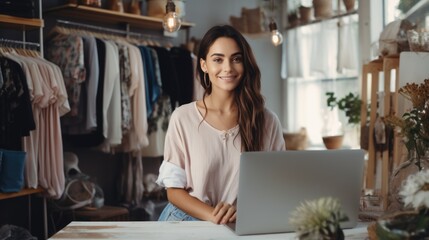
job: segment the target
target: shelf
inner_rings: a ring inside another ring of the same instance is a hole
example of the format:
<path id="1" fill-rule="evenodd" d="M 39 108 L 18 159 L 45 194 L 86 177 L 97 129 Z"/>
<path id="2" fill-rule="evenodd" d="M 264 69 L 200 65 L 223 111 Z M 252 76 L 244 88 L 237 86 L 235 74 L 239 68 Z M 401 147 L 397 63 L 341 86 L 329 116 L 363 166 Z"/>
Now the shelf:
<path id="1" fill-rule="evenodd" d="M 14 198 L 18 197 L 25 196 L 37 193 L 41 193 L 44 192 L 44 189 L 40 188 L 36 188 L 38 189 L 24 189 L 18 192 L 12 193 L 0 193 L 0 200 L 8 199 L 10 198 Z"/>
<path id="2" fill-rule="evenodd" d="M 7 15 L 0 14 L 0 27 L 3 28 L 10 28 L 22 30 L 27 30 L 38 29 L 44 27 L 44 22 L 42 19 L 34 18 L 24 18 Z"/>
<path id="3" fill-rule="evenodd" d="M 313 24 L 325 21 L 334 19 L 348 16 L 353 15 L 358 13 L 357 10 L 353 10 L 355 11 L 351 11 L 343 13 L 329 17 L 330 18 L 317 19 L 310 21 L 306 22 L 298 23 L 292 26 L 289 26 L 285 29 L 288 30 L 289 30 L 304 26 Z"/>
<path id="4" fill-rule="evenodd" d="M 127 13 L 122 13 L 100 8 L 81 5 L 75 4 L 66 4 L 60 6 L 49 9 L 44 12 L 46 14 L 50 14 L 55 15 L 58 17 L 67 17 L 82 20 L 98 21 L 99 22 L 109 24 L 130 24 L 131 27 L 143 29 L 160 30 L 162 29 L 162 18 L 151 17 Z M 187 22 L 182 22 L 181 29 L 187 29 L 191 27 L 195 26 L 195 24 Z"/>

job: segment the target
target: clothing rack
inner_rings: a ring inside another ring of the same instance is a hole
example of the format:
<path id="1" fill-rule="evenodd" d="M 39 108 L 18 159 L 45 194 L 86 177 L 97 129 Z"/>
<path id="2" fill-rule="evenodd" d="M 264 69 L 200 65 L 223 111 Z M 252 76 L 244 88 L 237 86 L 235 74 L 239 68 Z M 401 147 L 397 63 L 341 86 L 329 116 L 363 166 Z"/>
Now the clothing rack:
<path id="1" fill-rule="evenodd" d="M 56 19 L 57 25 L 70 26 L 78 28 L 83 28 L 91 30 L 116 34 L 120 35 L 124 35 L 127 37 L 145 38 L 150 39 L 156 38 L 159 40 L 166 39 L 162 37 L 154 35 L 139 33 L 133 32 L 126 30 L 121 30 L 104 27 L 98 26 L 82 23 L 58 19 L 57 20 Z"/>
<path id="2" fill-rule="evenodd" d="M 40 44 L 38 43 L 23 41 L 15 40 L 0 38 L 0 46 L 11 47 L 15 47 L 15 48 L 19 47 L 25 49 L 28 47 L 33 48 L 39 49 L 40 48 Z"/>

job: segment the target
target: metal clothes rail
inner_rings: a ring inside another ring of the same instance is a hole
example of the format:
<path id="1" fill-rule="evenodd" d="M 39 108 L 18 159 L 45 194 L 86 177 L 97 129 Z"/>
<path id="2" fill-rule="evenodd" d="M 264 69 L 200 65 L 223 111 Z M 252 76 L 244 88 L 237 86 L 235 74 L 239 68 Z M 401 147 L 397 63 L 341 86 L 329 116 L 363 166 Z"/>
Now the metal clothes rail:
<path id="1" fill-rule="evenodd" d="M 27 47 L 40 49 L 41 44 L 32 42 L 15 40 L 0 38 L 0 46 L 3 46 L 8 47 L 6 46 L 13 47 L 21 47 L 25 49 L 27 48 Z"/>

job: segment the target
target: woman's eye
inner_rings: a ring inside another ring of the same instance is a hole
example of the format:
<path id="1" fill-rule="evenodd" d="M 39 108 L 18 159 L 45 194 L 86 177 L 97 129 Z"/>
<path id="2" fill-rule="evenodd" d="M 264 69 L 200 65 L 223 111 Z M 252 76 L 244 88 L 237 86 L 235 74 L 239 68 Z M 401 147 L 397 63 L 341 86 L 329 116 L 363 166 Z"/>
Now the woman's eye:
<path id="1" fill-rule="evenodd" d="M 241 63 L 242 62 L 242 58 L 240 57 L 235 57 L 234 59 L 233 57 L 233 62 L 237 63 Z"/>
<path id="2" fill-rule="evenodd" d="M 222 59 L 220 58 L 216 58 L 212 60 L 217 63 L 223 62 L 222 61 Z"/>

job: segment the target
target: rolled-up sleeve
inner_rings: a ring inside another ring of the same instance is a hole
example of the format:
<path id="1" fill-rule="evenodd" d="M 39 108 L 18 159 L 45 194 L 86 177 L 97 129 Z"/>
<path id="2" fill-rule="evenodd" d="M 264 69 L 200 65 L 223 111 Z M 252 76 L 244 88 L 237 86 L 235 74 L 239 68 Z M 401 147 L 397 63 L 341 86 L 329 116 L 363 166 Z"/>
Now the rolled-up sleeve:
<path id="1" fill-rule="evenodd" d="M 174 164 L 170 162 L 164 161 L 163 162 L 160 167 L 159 172 L 158 178 L 156 182 L 159 186 L 167 188 L 185 188 L 187 184 L 185 170 Z"/>

